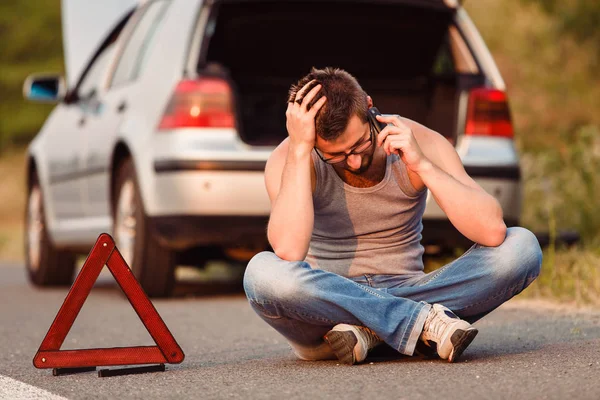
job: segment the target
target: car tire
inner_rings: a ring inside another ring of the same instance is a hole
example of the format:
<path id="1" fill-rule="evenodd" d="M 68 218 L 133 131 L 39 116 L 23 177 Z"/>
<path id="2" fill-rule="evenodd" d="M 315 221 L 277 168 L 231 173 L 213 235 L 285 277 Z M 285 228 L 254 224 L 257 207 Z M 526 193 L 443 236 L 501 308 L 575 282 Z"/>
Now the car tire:
<path id="1" fill-rule="evenodd" d="M 37 177 L 34 175 L 28 191 L 25 220 L 25 249 L 26 269 L 30 282 L 37 286 L 68 286 L 72 284 L 76 261 L 76 257 L 74 253 L 56 248 L 48 234 L 43 196 Z"/>
<path id="2" fill-rule="evenodd" d="M 148 296 L 153 297 L 167 297 L 172 294 L 175 282 L 176 253 L 171 250 L 160 245 L 150 230 L 149 223 L 143 207 L 134 166 L 131 159 L 127 159 L 118 166 L 114 190 L 113 211 L 113 229 L 116 245 L 130 267 L 133 273 Z"/>

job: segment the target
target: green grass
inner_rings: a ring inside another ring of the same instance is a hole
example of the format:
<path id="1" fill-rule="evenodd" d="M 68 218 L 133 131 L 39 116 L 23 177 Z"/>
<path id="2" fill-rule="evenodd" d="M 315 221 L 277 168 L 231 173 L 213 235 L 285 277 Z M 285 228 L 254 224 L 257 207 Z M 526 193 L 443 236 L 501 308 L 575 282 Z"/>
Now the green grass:
<path id="1" fill-rule="evenodd" d="M 579 232 L 582 238 L 582 244 L 589 249 L 600 249 L 600 214 L 598 210 L 600 195 L 600 129 L 596 126 L 587 126 L 577 130 L 574 135 L 569 135 L 569 145 L 562 145 L 542 153 L 527 153 L 521 158 L 524 172 L 526 207 L 524 219 L 533 229 L 544 229 L 555 235 L 558 229 L 573 229 Z"/>
<path id="2" fill-rule="evenodd" d="M 579 305 L 600 305 L 600 252 L 590 250 L 580 246 L 571 248 L 555 250 L 551 247 L 544 252 L 544 258 L 541 275 L 524 294 L 528 297 L 537 297 L 550 298 L 562 302 L 573 302 Z"/>

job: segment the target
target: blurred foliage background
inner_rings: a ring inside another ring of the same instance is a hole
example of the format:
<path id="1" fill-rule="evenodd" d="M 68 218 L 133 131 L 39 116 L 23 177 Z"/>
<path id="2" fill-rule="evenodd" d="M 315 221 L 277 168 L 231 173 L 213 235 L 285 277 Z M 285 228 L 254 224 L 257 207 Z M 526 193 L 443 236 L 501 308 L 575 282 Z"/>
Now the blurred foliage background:
<path id="1" fill-rule="evenodd" d="M 24 100 L 22 94 L 22 87 L 24 79 L 33 72 L 64 72 L 62 45 L 60 0 L 38 0 L 32 1 L 10 0 L 1 0 L 0 6 L 0 151 L 8 146 L 28 143 L 40 128 L 53 106 L 28 103 Z"/>
<path id="2" fill-rule="evenodd" d="M 505 80 L 516 131 L 516 145 L 522 156 L 525 196 L 522 224 L 533 230 L 550 232 L 552 239 L 562 229 L 573 229 L 581 233 L 582 243 L 568 249 L 551 244 L 545 251 L 543 274 L 529 292 L 580 302 L 600 304 L 600 176 L 600 76 L 597 72 L 600 66 L 600 1 L 593 0 L 465 0 L 464 6 L 484 38 L 494 57 Z M 22 160 L 22 147 L 36 134 L 53 106 L 24 102 L 21 91 L 23 80 L 32 72 L 63 72 L 60 0 L 1 0 L 0 6 L 0 149 L 3 153 L 1 169 L 3 208 L 0 213 L 4 225 L 13 217 L 16 227 L 23 210 L 15 214 L 14 207 L 23 208 L 24 198 L 18 191 L 19 186 L 6 180 L 22 171 L 15 166 Z M 0 257 L 10 241 L 0 228 Z"/>

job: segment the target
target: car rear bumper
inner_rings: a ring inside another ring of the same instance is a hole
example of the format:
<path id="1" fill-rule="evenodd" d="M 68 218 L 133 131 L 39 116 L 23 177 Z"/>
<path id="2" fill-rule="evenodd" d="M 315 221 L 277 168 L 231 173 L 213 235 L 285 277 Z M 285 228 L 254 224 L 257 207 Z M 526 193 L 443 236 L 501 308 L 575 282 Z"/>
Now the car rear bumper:
<path id="1" fill-rule="evenodd" d="M 186 160 L 163 160 L 154 162 L 154 188 L 149 194 L 147 212 L 150 217 L 178 216 L 182 215 L 197 216 L 267 216 L 270 212 L 270 202 L 264 184 L 264 172 L 265 161 L 205 160 L 200 161 Z"/>
<path id="2" fill-rule="evenodd" d="M 167 160 L 154 161 L 155 185 L 152 202 L 154 206 L 149 214 L 153 231 L 164 245 L 174 248 L 184 248 L 196 245 L 237 245 L 262 242 L 266 243 L 266 230 L 270 208 L 270 203 L 264 184 L 264 174 L 265 160 Z M 467 173 L 499 201 L 508 225 L 517 225 L 520 218 L 521 202 L 520 170 L 518 165 L 500 166 L 465 166 Z M 473 244 L 453 227 L 429 191 L 423 221 L 423 243 L 439 245 L 445 247 L 464 247 Z"/>
<path id="3" fill-rule="evenodd" d="M 189 171 L 264 171 L 266 163 L 266 161 L 252 161 L 230 160 L 160 160 L 154 162 L 154 171 L 158 174 Z"/>
<path id="4" fill-rule="evenodd" d="M 215 160 L 180 160 L 164 159 L 153 162 L 154 178 L 154 189 L 147 200 L 149 205 L 147 212 L 151 229 L 162 245 L 176 249 L 183 249 L 199 245 L 239 246 L 248 245 L 267 245 L 266 231 L 270 209 L 270 203 L 264 184 L 264 173 L 265 161 Z"/>
<path id="5" fill-rule="evenodd" d="M 521 180 L 521 174 L 520 167 L 516 164 L 512 164 L 508 165 L 486 166 L 469 165 L 465 166 L 465 170 L 470 177 L 476 180 L 479 178 L 517 181 L 517 182 Z"/>

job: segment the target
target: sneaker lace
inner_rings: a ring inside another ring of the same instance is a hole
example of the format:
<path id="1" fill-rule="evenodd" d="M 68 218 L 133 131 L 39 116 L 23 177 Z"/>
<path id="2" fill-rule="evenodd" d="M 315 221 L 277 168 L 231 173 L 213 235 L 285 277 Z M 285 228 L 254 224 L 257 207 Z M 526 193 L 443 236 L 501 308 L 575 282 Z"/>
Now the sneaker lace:
<path id="1" fill-rule="evenodd" d="M 438 343 L 443 333 L 449 325 L 449 321 L 447 321 L 443 318 L 437 312 L 433 312 L 426 320 L 424 326 L 423 332 L 421 336 L 422 341 L 426 341 L 431 340 Z"/>
<path id="2" fill-rule="evenodd" d="M 367 343 L 368 350 L 373 348 L 379 344 L 381 344 L 383 341 L 375 332 L 370 329 L 366 327 L 360 326 L 358 326 L 358 327 L 362 333 L 363 338 L 364 338 Z"/>

